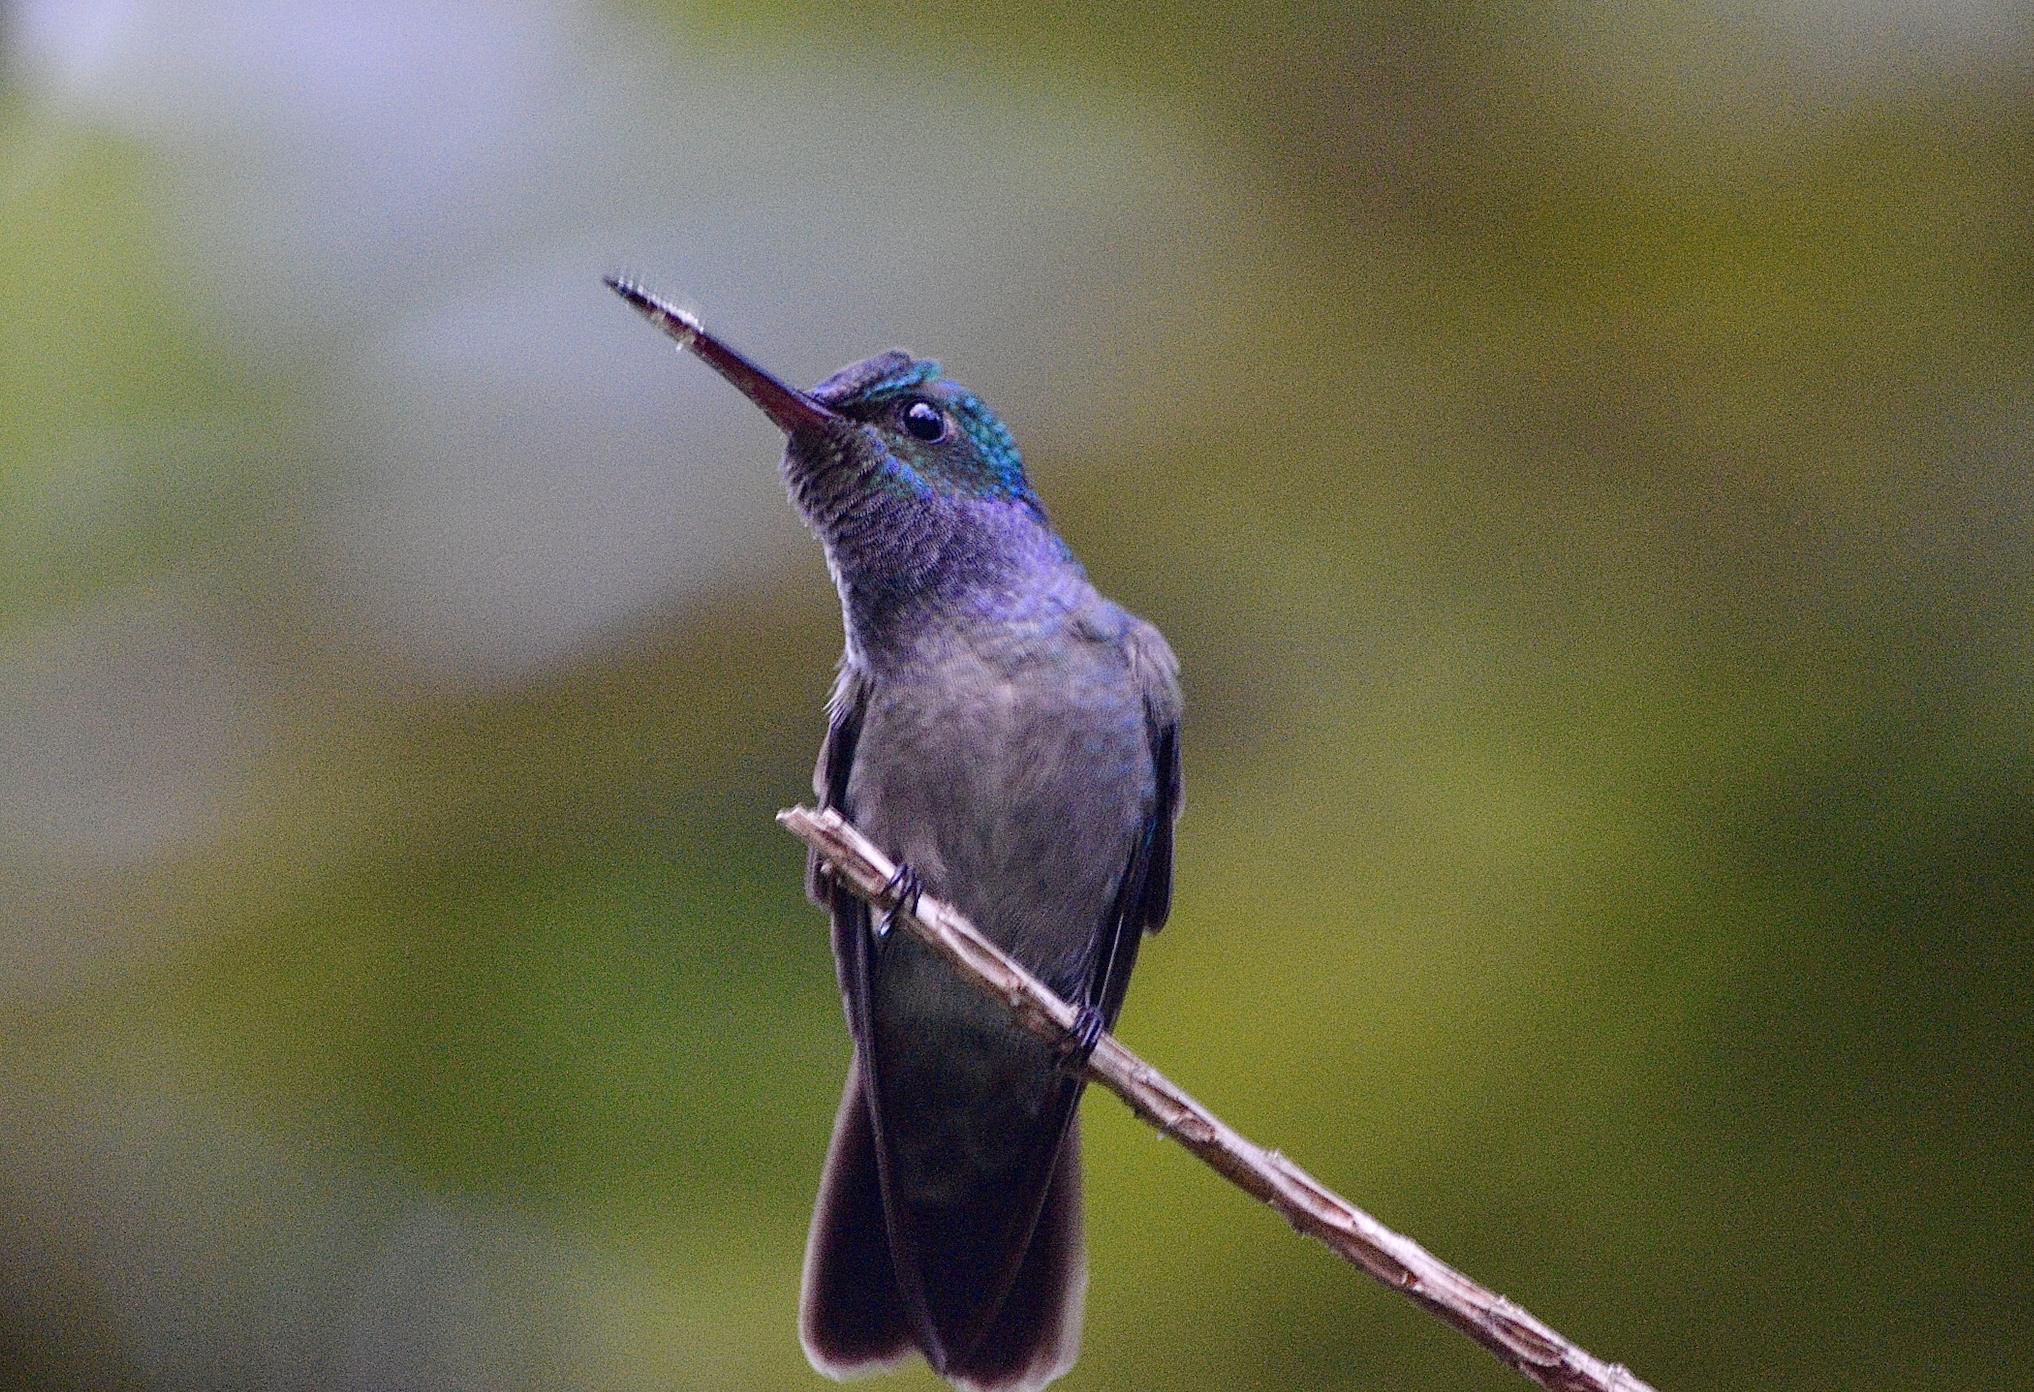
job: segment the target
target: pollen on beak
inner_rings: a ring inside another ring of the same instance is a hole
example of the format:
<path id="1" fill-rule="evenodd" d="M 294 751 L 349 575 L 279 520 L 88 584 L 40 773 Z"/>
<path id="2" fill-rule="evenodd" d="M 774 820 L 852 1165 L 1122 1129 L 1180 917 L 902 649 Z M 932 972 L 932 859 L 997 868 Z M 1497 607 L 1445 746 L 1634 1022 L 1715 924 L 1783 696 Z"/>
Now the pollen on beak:
<path id="1" fill-rule="evenodd" d="M 675 341 L 680 350 L 693 353 L 750 399 L 787 435 L 801 428 L 820 428 L 845 419 L 764 369 L 706 330 L 694 315 L 666 301 L 632 281 L 618 276 L 607 276 L 604 283 Z"/>

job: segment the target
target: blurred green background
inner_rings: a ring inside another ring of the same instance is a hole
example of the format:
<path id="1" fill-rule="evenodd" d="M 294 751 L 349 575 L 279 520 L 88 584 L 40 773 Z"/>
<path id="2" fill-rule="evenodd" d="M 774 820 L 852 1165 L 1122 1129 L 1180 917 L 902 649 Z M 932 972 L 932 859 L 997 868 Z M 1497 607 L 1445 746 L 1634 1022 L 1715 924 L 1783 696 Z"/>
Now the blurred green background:
<path id="1" fill-rule="evenodd" d="M 839 626 L 824 568 L 776 489 L 772 430 L 607 296 L 600 273 L 633 270 L 799 380 L 898 342 L 941 357 L 1012 423 L 1046 502 L 1103 589 L 1161 625 L 1186 664 L 1188 793 L 1172 926 L 1146 949 L 1123 1036 L 1230 1120 L 1583 1343 L 1666 1389 L 2004 1387 L 2033 1382 L 2034 966 L 2034 23 L 2018 3 L 1589 7 L 969 4 L 185 5 L 20 0 L 0 32 L 0 1380 L 15 1387 L 515 1388 L 815 1387 L 792 1331 L 803 1233 L 848 1050 L 821 923 L 773 810 L 805 797 Z M 1524 1387 L 1474 1346 L 1336 1264 L 1096 1096 L 1088 1105 L 1092 1289 L 1079 1388 Z"/>

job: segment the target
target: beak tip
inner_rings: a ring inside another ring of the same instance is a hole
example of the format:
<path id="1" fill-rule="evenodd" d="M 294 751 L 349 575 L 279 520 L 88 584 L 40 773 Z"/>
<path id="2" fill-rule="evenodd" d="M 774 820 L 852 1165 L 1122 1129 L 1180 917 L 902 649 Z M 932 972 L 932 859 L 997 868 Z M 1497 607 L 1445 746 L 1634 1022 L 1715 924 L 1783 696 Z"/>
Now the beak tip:
<path id="1" fill-rule="evenodd" d="M 757 405 L 787 436 L 802 427 L 823 428 L 842 419 L 834 411 L 761 369 L 706 330 L 695 315 L 667 301 L 629 277 L 618 273 L 603 276 L 603 283 L 676 342 L 679 351 L 692 351 Z"/>
<path id="2" fill-rule="evenodd" d="M 631 278 L 618 274 L 610 274 L 603 277 L 603 283 L 678 343 L 681 351 L 691 347 L 704 329 L 696 316 L 656 295 Z"/>

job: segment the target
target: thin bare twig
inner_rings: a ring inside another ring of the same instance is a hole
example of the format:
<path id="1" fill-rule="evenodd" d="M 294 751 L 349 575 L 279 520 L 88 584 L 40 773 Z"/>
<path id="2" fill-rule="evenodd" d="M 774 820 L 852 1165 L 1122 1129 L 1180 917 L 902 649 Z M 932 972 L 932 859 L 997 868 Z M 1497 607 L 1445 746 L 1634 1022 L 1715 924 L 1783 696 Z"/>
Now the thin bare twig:
<path id="1" fill-rule="evenodd" d="M 1121 1098 L 1144 1121 L 1181 1144 L 1240 1189 L 1272 1207 L 1302 1234 L 1320 1240 L 1339 1256 L 1462 1331 L 1505 1363 L 1550 1392 L 1654 1392 L 1626 1368 L 1597 1359 L 1512 1302 L 1482 1287 L 1326 1188 L 1277 1151 L 1264 1150 L 1237 1133 L 1106 1033 L 1088 1060 L 1086 1075 Z M 956 910 L 927 894 L 913 906 L 897 904 L 895 864 L 837 812 L 800 807 L 779 812 L 778 821 L 817 852 L 840 883 L 879 910 L 898 910 L 894 920 L 949 961 L 965 979 L 1002 1001 L 1025 1028 L 1069 1055 L 1075 1051 L 1076 1010 L 998 949 Z"/>

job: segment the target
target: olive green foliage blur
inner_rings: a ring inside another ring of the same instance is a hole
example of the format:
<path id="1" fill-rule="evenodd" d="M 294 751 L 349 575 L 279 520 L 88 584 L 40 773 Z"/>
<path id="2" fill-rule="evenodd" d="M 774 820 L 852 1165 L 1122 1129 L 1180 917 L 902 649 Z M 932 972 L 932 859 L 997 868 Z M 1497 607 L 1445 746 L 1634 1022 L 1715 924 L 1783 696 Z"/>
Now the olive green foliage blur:
<path id="1" fill-rule="evenodd" d="M 1188 789 L 1173 924 L 1145 950 L 1123 1035 L 1228 1119 L 1589 1347 L 1668 1389 L 2007 1386 L 2029 1382 L 2034 939 L 2034 112 L 2025 46 L 1947 71 L 1798 78 L 1761 35 L 1691 10 L 1596 49 L 1557 20 L 1464 6 L 1193 8 L 1101 3 L 1044 7 L 639 6 L 674 44 L 922 70 L 932 80 L 1128 90 L 1210 142 L 1257 237 L 1167 313 L 1208 325 L 1190 358 L 1065 363 L 1163 415 L 1131 445 L 1012 419 L 1044 501 L 1103 589 L 1163 627 L 1186 668 Z M 10 191 L 0 196 L 0 639 L 112 586 L 177 578 L 223 598 L 276 695 L 256 799 L 216 843 L 75 882 L 99 923 L 146 923 L 151 949 L 0 1005 L 0 1086 L 10 1146 L 74 1135 L 102 1100 L 162 1086 L 201 1095 L 236 1124 L 454 1203 L 513 1214 L 590 1255 L 567 1308 L 597 1329 L 557 1385 L 812 1386 L 791 1331 L 803 1233 L 847 1053 L 822 918 L 801 899 L 801 852 L 769 819 L 805 791 L 839 632 L 824 568 L 808 548 L 766 581 L 649 614 L 570 667 L 480 693 L 389 688 L 318 644 L 293 567 L 310 466 L 291 381 L 268 378 L 215 336 L 149 203 L 145 153 L 104 137 L 34 128 L 20 99 L 0 97 Z M 1084 1357 L 1065 1387 L 1523 1387 L 1433 1320 L 1336 1264 L 1096 1097 L 1087 1106 L 1092 1281 Z M 56 1221 L 0 1182 L 0 1374 L 20 1385 L 138 1385 L 130 1333 Z M 122 472 L 78 443 L 164 421 L 197 422 L 163 468 Z"/>

